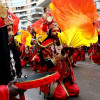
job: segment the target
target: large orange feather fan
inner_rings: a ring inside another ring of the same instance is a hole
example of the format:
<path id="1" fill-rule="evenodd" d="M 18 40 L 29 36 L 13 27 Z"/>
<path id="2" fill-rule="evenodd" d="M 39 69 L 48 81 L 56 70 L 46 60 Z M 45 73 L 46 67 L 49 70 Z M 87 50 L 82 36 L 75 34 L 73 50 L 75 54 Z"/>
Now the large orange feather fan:
<path id="1" fill-rule="evenodd" d="M 42 36 L 43 37 L 39 39 L 40 42 L 44 42 L 43 41 L 47 36 L 46 32 L 43 31 L 43 22 L 41 17 L 39 20 L 34 23 L 33 24 L 32 26 L 34 30 L 36 33 L 36 37 L 40 36 L 41 34 Z"/>
<path id="2" fill-rule="evenodd" d="M 90 46 L 90 43 L 94 43 L 98 41 L 97 31 L 96 30 L 94 26 L 93 27 L 93 22 L 98 19 L 98 15 L 95 4 L 93 0 L 52 0 L 52 1 L 49 6 L 50 6 L 51 11 L 55 20 L 60 28 L 61 28 L 62 32 L 63 33 L 58 33 L 58 36 L 60 40 L 63 44 L 66 44 L 71 47 L 86 46 Z"/>

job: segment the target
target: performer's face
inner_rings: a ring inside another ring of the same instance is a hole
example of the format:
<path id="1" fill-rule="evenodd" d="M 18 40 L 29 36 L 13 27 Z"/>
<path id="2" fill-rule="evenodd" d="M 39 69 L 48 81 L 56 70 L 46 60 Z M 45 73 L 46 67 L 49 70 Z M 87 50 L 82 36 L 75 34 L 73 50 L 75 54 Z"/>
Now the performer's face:
<path id="1" fill-rule="evenodd" d="M 7 28 L 8 32 L 9 42 L 12 42 L 13 40 L 14 35 L 13 32 L 13 25 L 8 25 Z"/>
<path id="2" fill-rule="evenodd" d="M 8 32 L 8 36 L 14 36 L 13 31 L 13 25 L 8 25 L 7 28 Z"/>
<path id="3" fill-rule="evenodd" d="M 54 27 L 51 31 L 52 37 L 54 38 L 58 38 L 58 32 L 60 32 L 60 29 L 58 27 Z"/>

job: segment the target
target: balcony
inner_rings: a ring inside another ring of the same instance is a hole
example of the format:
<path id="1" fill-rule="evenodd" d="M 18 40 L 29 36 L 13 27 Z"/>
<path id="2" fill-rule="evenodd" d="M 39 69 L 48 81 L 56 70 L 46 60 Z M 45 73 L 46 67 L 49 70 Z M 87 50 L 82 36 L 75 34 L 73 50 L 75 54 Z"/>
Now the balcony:
<path id="1" fill-rule="evenodd" d="M 42 17 L 43 13 L 41 12 L 32 12 L 32 13 L 19 15 L 18 18 L 24 17 L 32 15 L 41 15 Z"/>
<path id="2" fill-rule="evenodd" d="M 33 8 L 24 9 L 16 10 L 16 9 L 13 11 L 11 11 L 12 13 L 23 12 L 34 9 L 38 9 L 36 8 L 40 9 L 44 9 L 41 7 L 31 7 Z"/>
<path id="3" fill-rule="evenodd" d="M 10 8 L 18 7 L 27 6 L 35 4 L 36 6 L 36 1 L 33 1 L 33 2 L 25 4 L 26 5 L 22 4 L 22 5 L 10 6 Z"/>

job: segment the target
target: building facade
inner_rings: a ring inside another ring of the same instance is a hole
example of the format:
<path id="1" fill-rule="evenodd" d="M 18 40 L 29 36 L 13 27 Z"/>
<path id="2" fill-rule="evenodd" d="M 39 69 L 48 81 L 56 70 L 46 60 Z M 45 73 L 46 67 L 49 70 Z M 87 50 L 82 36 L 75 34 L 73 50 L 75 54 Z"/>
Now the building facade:
<path id="1" fill-rule="evenodd" d="M 49 3 L 52 1 L 50 0 L 38 0 L 37 2 L 37 6 L 42 7 L 44 8 L 44 12 L 45 10 L 49 5 Z M 100 22 L 100 0 L 94 0 L 94 1 L 96 5 L 99 16 L 99 19 L 98 19 Z"/>
<path id="2" fill-rule="evenodd" d="M 44 13 L 45 11 L 45 10 L 49 5 L 51 1 L 52 0 L 38 0 L 37 3 L 38 8 L 39 7 L 43 7 L 44 9 Z"/>
<path id="3" fill-rule="evenodd" d="M 20 29 L 26 29 L 28 25 L 30 25 L 37 21 L 39 18 L 40 20 L 40 18 L 43 14 L 44 12 L 43 7 L 38 7 L 36 6 L 37 0 L 2 0 L 2 3 L 9 8 L 10 12 L 14 13 L 15 14 L 19 17 L 20 21 L 19 26 Z"/>
<path id="4" fill-rule="evenodd" d="M 100 0 L 97 0 L 95 1 L 97 9 L 99 15 L 99 19 L 98 19 L 100 22 Z"/>

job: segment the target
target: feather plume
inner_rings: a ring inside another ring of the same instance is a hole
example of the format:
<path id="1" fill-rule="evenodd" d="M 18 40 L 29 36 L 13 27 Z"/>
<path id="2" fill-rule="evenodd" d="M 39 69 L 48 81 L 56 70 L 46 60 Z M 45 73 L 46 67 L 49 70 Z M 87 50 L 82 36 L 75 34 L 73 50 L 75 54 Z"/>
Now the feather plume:
<path id="1" fill-rule="evenodd" d="M 42 38 L 38 40 L 41 42 L 43 42 L 43 41 L 47 36 L 46 32 L 43 31 L 43 27 L 44 29 L 43 24 L 42 18 L 39 19 L 39 20 L 34 23 L 33 24 L 32 26 L 34 30 L 36 33 L 36 37 L 40 36 L 41 34 L 42 36 Z"/>
<path id="2" fill-rule="evenodd" d="M 13 22 L 13 30 L 14 36 L 18 31 L 19 19 L 15 14 L 11 13 L 9 14 L 12 16 Z"/>
<path id="3" fill-rule="evenodd" d="M 30 46 L 31 48 L 31 39 L 32 37 L 30 33 L 26 31 L 22 30 L 20 30 L 21 34 L 14 37 L 14 39 L 15 39 L 20 43 L 22 44 L 21 49 L 22 51 L 24 47 L 26 44 L 26 46 Z"/>
<path id="4" fill-rule="evenodd" d="M 66 44 L 71 47 L 72 45 L 72 47 L 85 46 L 90 46 L 90 43 L 94 43 L 98 41 L 97 31 L 96 30 L 94 26 L 93 27 L 93 22 L 98 19 L 99 16 L 98 15 L 95 4 L 93 0 L 59 0 L 55 1 L 57 0 L 52 0 L 52 1 L 49 6 L 50 6 L 51 11 L 54 18 L 58 25 L 61 29 L 63 31 L 62 33 L 58 33 L 58 36 L 60 40 L 63 43 L 61 44 Z"/>

